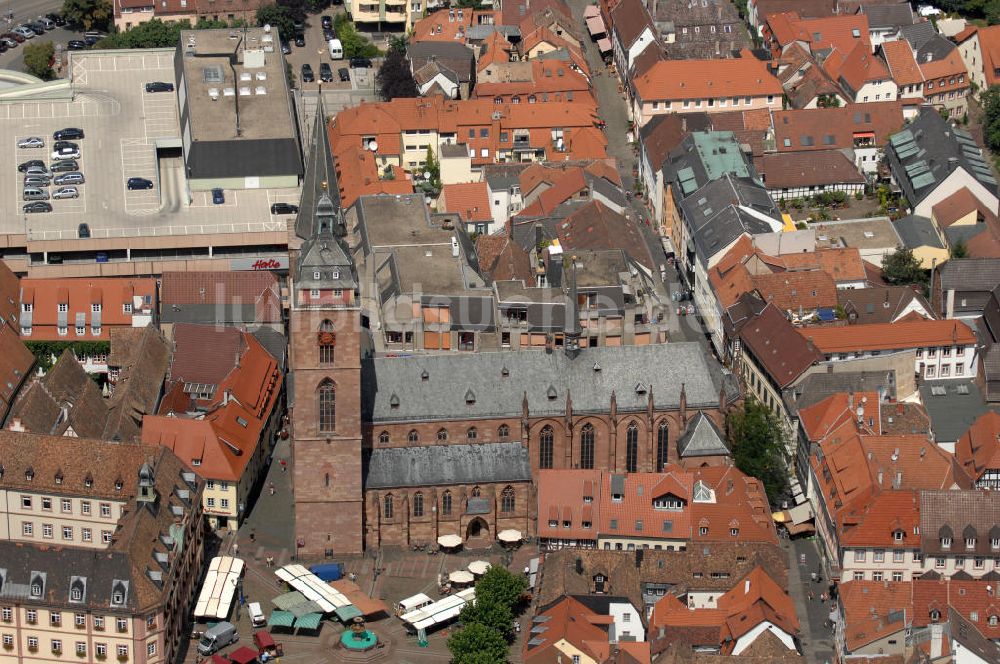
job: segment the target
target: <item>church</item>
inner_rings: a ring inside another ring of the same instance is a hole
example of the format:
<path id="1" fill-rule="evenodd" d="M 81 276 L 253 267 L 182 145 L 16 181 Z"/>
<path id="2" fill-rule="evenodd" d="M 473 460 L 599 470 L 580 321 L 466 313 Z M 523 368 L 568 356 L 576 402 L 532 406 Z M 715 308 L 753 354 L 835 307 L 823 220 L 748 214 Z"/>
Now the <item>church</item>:
<path id="1" fill-rule="evenodd" d="M 537 532 L 535 481 L 540 469 L 571 468 L 606 470 L 622 473 L 654 471 L 669 463 L 693 466 L 725 462 L 729 454 L 722 432 L 726 412 L 741 399 L 737 383 L 697 342 L 685 342 L 640 346 L 581 348 L 573 339 L 580 331 L 568 326 L 564 347 L 522 351 L 453 353 L 402 357 L 374 357 L 363 323 L 362 294 L 344 222 L 321 108 L 317 115 L 296 231 L 303 242 L 293 254 L 289 324 L 290 403 L 297 554 L 306 557 L 362 552 L 367 548 L 432 543 L 441 535 L 459 535 L 468 546 L 489 545 L 499 531 L 513 527 L 532 537 Z"/>

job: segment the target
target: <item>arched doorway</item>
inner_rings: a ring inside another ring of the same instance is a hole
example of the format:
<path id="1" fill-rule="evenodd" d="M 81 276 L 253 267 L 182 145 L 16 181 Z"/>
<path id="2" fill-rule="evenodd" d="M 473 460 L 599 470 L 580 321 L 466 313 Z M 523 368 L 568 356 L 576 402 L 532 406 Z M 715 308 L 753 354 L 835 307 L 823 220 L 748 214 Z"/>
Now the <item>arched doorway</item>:
<path id="1" fill-rule="evenodd" d="M 482 517 L 475 517 L 468 523 L 466 531 L 466 547 L 475 546 L 489 546 L 491 543 L 489 525 Z"/>

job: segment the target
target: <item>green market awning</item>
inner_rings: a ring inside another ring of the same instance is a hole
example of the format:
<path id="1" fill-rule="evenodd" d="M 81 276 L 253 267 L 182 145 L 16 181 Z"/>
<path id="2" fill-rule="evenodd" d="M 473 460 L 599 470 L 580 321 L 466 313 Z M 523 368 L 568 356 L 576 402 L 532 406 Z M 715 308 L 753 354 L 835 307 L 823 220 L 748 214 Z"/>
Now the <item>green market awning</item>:
<path id="1" fill-rule="evenodd" d="M 320 613 L 311 613 L 298 617 L 295 621 L 295 629 L 309 629 L 313 630 L 318 629 L 322 616 Z"/>
<path id="2" fill-rule="evenodd" d="M 295 621 L 295 617 L 291 612 L 279 610 L 272 611 L 268 621 L 268 627 L 281 627 L 292 628 Z"/>
<path id="3" fill-rule="evenodd" d="M 308 599 L 298 591 L 292 591 L 273 598 L 272 602 L 278 609 L 289 612 L 296 618 L 314 612 L 322 613 L 321 607 L 313 601 Z"/>
<path id="4" fill-rule="evenodd" d="M 353 605 L 347 605 L 347 606 L 336 608 L 335 613 L 336 617 L 342 622 L 346 623 L 356 617 L 364 615 L 359 609 Z"/>

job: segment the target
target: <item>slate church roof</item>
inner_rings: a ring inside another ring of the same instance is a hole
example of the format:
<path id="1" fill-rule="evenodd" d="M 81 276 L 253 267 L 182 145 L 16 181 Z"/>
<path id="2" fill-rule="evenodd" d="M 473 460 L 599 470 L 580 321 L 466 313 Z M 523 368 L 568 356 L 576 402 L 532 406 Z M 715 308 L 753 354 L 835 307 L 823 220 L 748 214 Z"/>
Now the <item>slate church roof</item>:
<path id="1" fill-rule="evenodd" d="M 365 483 L 366 489 L 484 483 L 489 482 L 527 482 L 531 480 L 531 470 L 527 448 L 519 442 L 511 442 L 393 448 L 381 448 L 373 450 Z"/>

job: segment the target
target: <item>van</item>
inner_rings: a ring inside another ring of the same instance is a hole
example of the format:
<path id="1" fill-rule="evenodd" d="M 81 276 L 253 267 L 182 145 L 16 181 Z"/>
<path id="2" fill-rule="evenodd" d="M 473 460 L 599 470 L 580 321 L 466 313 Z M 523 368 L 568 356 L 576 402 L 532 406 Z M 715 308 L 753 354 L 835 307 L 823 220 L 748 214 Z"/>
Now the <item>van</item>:
<path id="1" fill-rule="evenodd" d="M 260 603 L 256 602 L 249 603 L 249 614 L 251 621 L 253 627 L 262 627 L 266 625 L 266 618 L 261 608 Z"/>
<path id="2" fill-rule="evenodd" d="M 24 201 L 45 201 L 49 200 L 49 190 L 36 187 L 25 187 L 23 190 L 22 197 Z"/>
<path id="3" fill-rule="evenodd" d="M 339 60 L 343 59 L 344 55 L 342 43 L 339 39 L 331 39 L 328 43 L 329 52 L 331 60 Z"/>
<path id="4" fill-rule="evenodd" d="M 199 641 L 197 649 L 202 656 L 208 656 L 216 652 L 222 648 L 238 640 L 238 634 L 235 626 L 231 623 L 223 621 L 205 631 L 202 637 Z"/>

